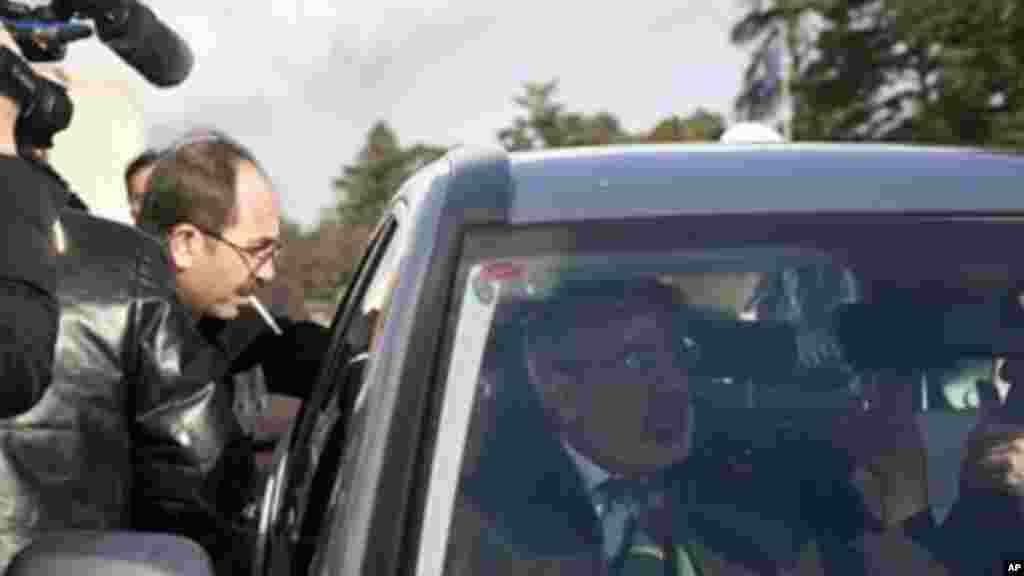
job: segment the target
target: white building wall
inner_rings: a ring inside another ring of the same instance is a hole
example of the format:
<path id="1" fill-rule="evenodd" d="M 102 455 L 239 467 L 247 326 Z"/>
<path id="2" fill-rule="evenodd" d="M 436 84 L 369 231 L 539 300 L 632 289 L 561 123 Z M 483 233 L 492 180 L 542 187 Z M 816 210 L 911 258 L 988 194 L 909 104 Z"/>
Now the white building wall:
<path id="1" fill-rule="evenodd" d="M 50 152 L 50 162 L 84 200 L 95 214 L 126 223 L 131 223 L 123 180 L 123 171 L 128 162 L 144 149 L 146 140 L 142 98 L 145 83 L 119 61 L 109 59 L 105 62 L 93 62 L 73 67 L 65 65 L 61 67 L 68 80 L 69 92 L 74 105 L 74 114 L 69 128 L 54 137 L 54 148 Z"/>

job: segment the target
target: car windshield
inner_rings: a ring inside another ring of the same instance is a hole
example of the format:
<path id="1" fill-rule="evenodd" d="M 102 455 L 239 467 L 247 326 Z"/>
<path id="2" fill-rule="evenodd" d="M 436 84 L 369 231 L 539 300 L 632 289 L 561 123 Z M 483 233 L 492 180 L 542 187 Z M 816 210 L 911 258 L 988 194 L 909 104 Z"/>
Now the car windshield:
<path id="1" fill-rule="evenodd" d="M 432 490 L 451 490 L 451 507 L 446 510 L 445 571 L 450 574 L 627 573 L 648 564 L 652 574 L 770 574 L 979 573 L 1012 557 L 1024 516 L 1019 505 L 1024 470 L 1012 468 L 1015 422 L 1024 432 L 1024 399 L 1012 393 L 1013 356 L 1021 354 L 1021 267 L 1014 256 L 1024 223 L 980 218 L 761 218 L 741 221 L 709 217 L 661 220 L 644 227 L 615 225 L 504 232 L 469 238 L 453 318 L 448 394 L 462 394 L 442 419 L 460 431 L 437 442 L 460 446 L 459 458 L 435 465 Z M 442 467 L 451 465 L 450 488 L 436 486 Z"/>

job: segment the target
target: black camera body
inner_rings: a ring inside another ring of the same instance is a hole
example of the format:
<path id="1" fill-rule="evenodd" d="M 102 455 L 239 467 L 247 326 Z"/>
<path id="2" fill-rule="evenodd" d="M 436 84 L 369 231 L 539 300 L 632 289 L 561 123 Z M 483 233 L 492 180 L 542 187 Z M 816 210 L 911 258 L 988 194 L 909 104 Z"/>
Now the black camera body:
<path id="1" fill-rule="evenodd" d="M 181 84 L 192 70 L 193 56 L 185 41 L 164 23 L 140 0 L 51 0 L 43 5 L 31 5 L 24 1 L 0 0 L 0 23 L 11 33 L 25 60 L 32 62 L 61 61 L 69 43 L 90 37 L 95 32 L 103 43 L 117 54 L 120 59 L 157 87 L 166 88 Z M 20 148 L 49 148 L 52 144 L 52 136 L 69 125 L 72 112 L 71 102 L 63 86 L 35 74 L 21 59 L 4 57 L 0 63 L 0 92 L 14 98 L 19 104 L 20 114 L 15 133 Z M 85 25 L 82 20 L 90 20 L 94 26 Z"/>
<path id="2" fill-rule="evenodd" d="M 0 49 L 0 92 L 15 100 L 20 108 L 15 128 L 15 137 L 20 149 L 47 149 L 52 147 L 53 136 L 68 127 L 73 113 L 73 105 L 64 87 L 36 73 L 24 62 L 50 62 L 64 59 L 68 43 L 92 36 L 92 29 L 87 25 L 71 20 L 76 15 L 66 0 L 55 0 L 48 5 L 36 6 L 5 0 L 0 0 L 0 20 L 19 46 L 21 56 L 6 48 Z"/>
<path id="3" fill-rule="evenodd" d="M 64 87 L 36 73 L 18 54 L 6 47 L 0 47 L 0 92 L 14 100 L 18 105 L 19 110 L 15 128 L 15 138 L 20 147 L 48 149 L 53 145 L 52 139 L 55 134 L 65 129 L 70 123 L 73 112 L 73 105 Z"/>

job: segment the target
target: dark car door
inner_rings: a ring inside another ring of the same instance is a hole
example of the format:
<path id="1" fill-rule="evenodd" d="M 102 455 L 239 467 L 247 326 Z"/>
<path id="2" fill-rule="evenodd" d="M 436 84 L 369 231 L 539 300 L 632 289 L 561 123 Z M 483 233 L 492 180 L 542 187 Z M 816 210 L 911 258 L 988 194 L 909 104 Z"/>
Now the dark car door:
<path id="1" fill-rule="evenodd" d="M 436 415 L 447 343 L 444 337 L 452 304 L 451 283 L 457 272 L 463 236 L 469 225 L 496 225 L 506 221 L 505 201 L 510 185 L 504 154 L 492 153 L 438 162 L 424 169 L 403 185 L 390 216 L 386 218 L 333 322 L 333 345 L 315 391 L 278 462 L 267 492 L 260 556 L 265 574 L 393 574 L 409 572 L 416 563 L 426 486 L 439 421 Z"/>
<path id="2" fill-rule="evenodd" d="M 332 321 L 331 344 L 315 389 L 278 453 L 266 489 L 256 551 L 258 574 L 305 574 L 312 559 L 336 474 L 341 464 L 343 443 L 347 431 L 358 434 L 358 420 L 350 417 L 351 408 L 358 395 L 375 328 L 379 321 L 400 260 L 401 237 L 400 230 L 403 206 L 400 202 L 380 223 L 351 284 L 340 299 Z"/>

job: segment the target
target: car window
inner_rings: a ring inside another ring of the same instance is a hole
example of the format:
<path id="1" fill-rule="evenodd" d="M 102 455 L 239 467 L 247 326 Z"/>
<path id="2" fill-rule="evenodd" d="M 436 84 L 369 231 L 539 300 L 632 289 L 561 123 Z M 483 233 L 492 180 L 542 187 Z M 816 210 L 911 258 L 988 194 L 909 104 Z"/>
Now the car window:
<path id="1" fill-rule="evenodd" d="M 370 351 L 372 326 L 390 299 L 384 291 L 392 286 L 390 279 L 399 263 L 400 228 L 395 217 L 389 217 L 381 224 L 347 293 L 338 295 L 339 304 L 332 323 L 332 343 L 325 362 L 326 366 L 317 391 L 305 407 L 289 452 L 270 482 L 284 484 L 280 490 L 282 496 L 272 498 L 281 502 L 284 510 L 278 513 L 270 545 L 270 554 L 275 565 L 289 564 L 304 573 L 315 551 L 320 524 L 329 511 L 326 505 L 337 473 L 352 403 L 362 383 L 362 367 L 366 364 Z M 358 426 L 353 419 L 354 433 Z"/>
<path id="2" fill-rule="evenodd" d="M 365 440 L 365 426 L 368 412 L 365 400 L 368 393 L 366 371 L 378 348 L 380 331 L 390 309 L 391 295 L 397 283 L 398 272 L 406 249 L 402 226 L 396 223 L 391 238 L 356 308 L 358 316 L 355 320 L 362 326 L 365 334 L 365 347 L 353 357 L 343 385 L 320 413 L 310 444 L 316 454 L 313 466 L 309 500 L 301 522 L 303 531 L 302 553 L 296 556 L 296 568 L 304 572 L 311 562 L 313 572 L 322 563 L 322 554 L 331 535 L 330 522 L 343 502 L 349 490 L 354 471 L 353 459 L 359 447 Z"/>
<path id="3" fill-rule="evenodd" d="M 1024 272 L 1013 247 L 1024 235 L 1024 223 L 928 218 L 879 219 L 763 216 L 734 227 L 727 218 L 668 219 L 650 224 L 642 238 L 615 224 L 509 231 L 465 240 L 466 257 L 456 288 L 462 302 L 453 314 L 446 394 L 428 492 L 418 568 L 424 573 L 473 574 L 629 572 L 638 565 L 660 565 L 676 574 L 982 573 L 998 567 L 1018 546 L 1012 531 L 1024 522 L 1015 504 L 1023 470 L 1009 469 L 1013 438 L 1024 438 L 1024 398 L 1012 391 L 1014 356 L 1024 350 L 1024 318 L 1018 298 Z"/>

